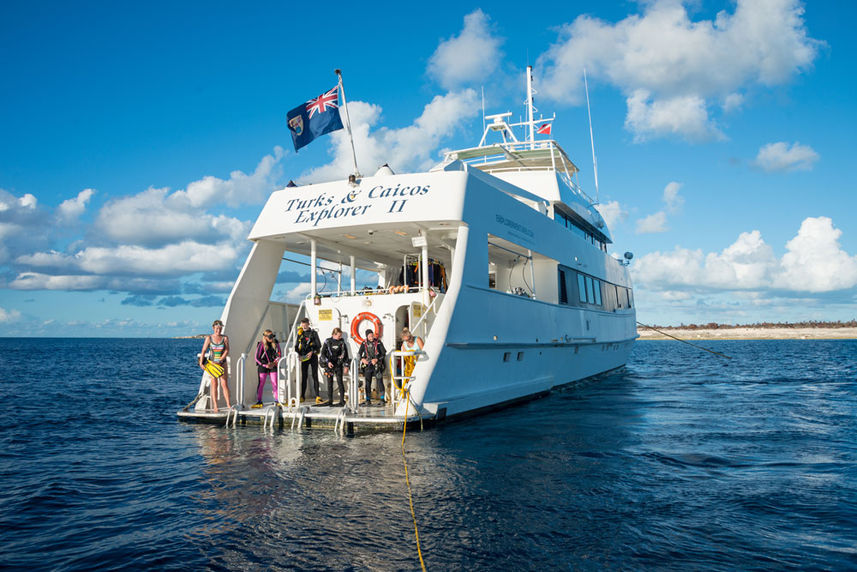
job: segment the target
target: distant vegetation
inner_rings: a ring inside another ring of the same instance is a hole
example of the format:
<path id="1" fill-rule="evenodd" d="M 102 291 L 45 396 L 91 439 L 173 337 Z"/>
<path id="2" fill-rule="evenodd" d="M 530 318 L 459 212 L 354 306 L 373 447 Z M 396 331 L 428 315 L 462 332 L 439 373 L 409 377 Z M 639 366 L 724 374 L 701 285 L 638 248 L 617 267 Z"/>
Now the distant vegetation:
<path id="1" fill-rule="evenodd" d="M 852 328 L 857 327 L 857 320 L 844 321 L 813 321 L 793 322 L 761 322 L 749 324 L 720 324 L 713 322 L 702 324 L 683 324 L 679 326 L 654 326 L 663 329 L 685 329 L 690 330 L 703 329 L 707 330 L 718 329 L 753 328 L 761 329 L 784 328 Z"/>

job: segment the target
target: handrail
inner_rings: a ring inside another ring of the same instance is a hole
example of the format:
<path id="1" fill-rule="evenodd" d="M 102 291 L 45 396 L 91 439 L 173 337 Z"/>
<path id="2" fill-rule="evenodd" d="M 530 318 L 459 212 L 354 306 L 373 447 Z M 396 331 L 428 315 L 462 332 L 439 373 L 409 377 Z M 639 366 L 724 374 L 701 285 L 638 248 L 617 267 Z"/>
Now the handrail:
<path id="1" fill-rule="evenodd" d="M 303 309 L 304 315 L 306 311 L 305 308 L 307 300 L 306 299 L 301 301 L 301 302 L 296 313 L 295 319 L 290 329 L 289 335 L 286 342 L 286 346 L 290 348 L 294 347 L 296 339 L 297 333 L 297 328 L 301 318 L 302 311 Z"/>
<path id="2" fill-rule="evenodd" d="M 437 294 L 429 305 L 428 305 L 420 318 L 416 323 L 411 330 L 413 332 L 418 332 L 419 327 L 427 317 L 430 311 L 434 311 L 436 315 L 436 310 L 434 310 L 434 306 L 440 298 L 440 294 Z M 428 336 L 428 331 L 426 330 L 423 335 L 426 337 Z"/>
<path id="3" fill-rule="evenodd" d="M 358 411 L 359 403 L 359 388 L 360 378 L 359 361 L 357 357 L 353 357 L 352 360 L 352 366 L 349 371 L 349 386 L 348 390 L 349 396 L 347 407 L 351 412 L 355 413 Z"/>
<path id="4" fill-rule="evenodd" d="M 396 400 L 400 400 L 410 386 L 411 382 L 415 377 L 414 375 L 404 376 L 404 359 L 407 357 L 416 356 L 427 355 L 425 351 L 418 349 L 414 350 L 397 350 L 390 353 L 391 393 L 396 391 Z M 395 375 L 396 370 L 394 360 L 398 358 L 400 361 L 401 371 L 403 375 Z M 400 382 L 398 387 L 396 383 L 397 379 Z"/>
<path id="5" fill-rule="evenodd" d="M 300 403 L 300 381 L 297 369 L 299 357 L 297 353 L 293 350 L 289 350 L 287 354 L 279 359 L 277 364 L 278 378 L 278 396 L 282 397 L 281 402 L 288 407 L 299 407 Z M 280 383 L 283 378 L 283 363 L 285 363 L 286 382 L 284 388 Z M 294 380 L 291 378 L 294 371 Z M 296 391 L 292 395 L 292 389 Z"/>
<path id="6" fill-rule="evenodd" d="M 245 382 L 244 375 L 244 367 L 246 360 L 246 353 L 242 353 L 238 361 L 238 378 L 237 391 L 240 396 L 240 403 L 237 398 L 235 403 L 239 403 L 243 409 L 244 403 L 243 401 L 244 397 L 244 386 Z M 231 358 L 227 355 L 227 359 L 231 365 Z"/>

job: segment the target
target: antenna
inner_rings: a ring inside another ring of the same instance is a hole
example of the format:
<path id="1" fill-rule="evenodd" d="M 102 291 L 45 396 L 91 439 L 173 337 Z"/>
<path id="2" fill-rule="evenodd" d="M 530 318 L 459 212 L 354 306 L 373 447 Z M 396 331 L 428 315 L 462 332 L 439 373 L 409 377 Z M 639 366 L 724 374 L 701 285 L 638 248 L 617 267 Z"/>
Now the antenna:
<path id="1" fill-rule="evenodd" d="M 596 204 L 599 203 L 599 192 L 598 181 L 597 162 L 594 145 L 594 141 L 590 108 L 587 77 L 585 67 L 583 71 L 585 86 L 588 118 L 589 120 L 590 136 L 592 152 L 594 176 L 596 192 Z"/>
<path id="2" fill-rule="evenodd" d="M 527 119 L 529 127 L 529 140 L 531 144 L 531 148 L 533 148 L 534 137 L 533 104 L 532 66 L 528 65 L 526 69 L 527 81 L 527 112 L 528 116 Z"/>
<path id="3" fill-rule="evenodd" d="M 482 115 L 483 133 L 485 130 L 485 107 L 484 88 L 484 84 L 481 88 L 482 102 Z"/>

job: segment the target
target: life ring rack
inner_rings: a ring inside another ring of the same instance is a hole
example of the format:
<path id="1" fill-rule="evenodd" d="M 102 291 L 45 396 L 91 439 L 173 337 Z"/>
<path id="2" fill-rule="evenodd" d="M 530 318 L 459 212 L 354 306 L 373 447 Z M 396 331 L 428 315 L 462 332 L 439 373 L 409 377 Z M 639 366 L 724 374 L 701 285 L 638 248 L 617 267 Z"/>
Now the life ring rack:
<path id="1" fill-rule="evenodd" d="M 373 324 L 375 337 L 380 339 L 383 332 L 383 328 L 381 320 L 377 316 L 370 312 L 361 312 L 351 321 L 351 337 L 356 343 L 361 344 L 363 343 L 364 339 L 360 334 L 359 327 L 364 320 L 368 320 Z"/>

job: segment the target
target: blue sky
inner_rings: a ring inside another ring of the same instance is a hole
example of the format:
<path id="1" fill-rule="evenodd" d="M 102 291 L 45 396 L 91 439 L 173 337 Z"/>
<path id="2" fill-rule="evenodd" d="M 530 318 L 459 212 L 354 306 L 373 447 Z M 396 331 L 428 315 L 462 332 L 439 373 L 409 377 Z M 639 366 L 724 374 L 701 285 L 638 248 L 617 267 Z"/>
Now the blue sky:
<path id="1" fill-rule="evenodd" d="M 172 336 L 204 332 L 219 313 L 249 248 L 246 235 L 270 191 L 290 181 L 309 182 L 343 176 L 351 164 L 340 132 L 294 153 L 284 119 L 287 110 L 335 85 L 334 68 L 342 68 L 363 173 L 387 161 L 397 172 L 418 171 L 438 161 L 444 149 L 475 145 L 481 134 L 481 89 L 489 112 L 523 112 L 523 68 L 535 64 L 537 108 L 546 115 L 557 113 L 553 134 L 582 169 L 581 184 L 594 194 L 582 72 L 587 67 L 598 160 L 601 210 L 610 223 L 616 252 L 632 251 L 639 321 L 658 324 L 855 319 L 857 313 L 857 199 L 852 171 L 857 125 L 855 3 L 768 0 L 740 2 L 542 2 L 538 11 L 523 14 L 520 3 L 434 2 L 430 10 L 397 2 L 376 4 L 373 10 L 351 4 L 218 3 L 3 2 L 0 7 L 0 330 L 6 336 Z M 274 290 L 278 298 L 293 299 L 304 291 L 305 270 L 294 268 Z"/>

